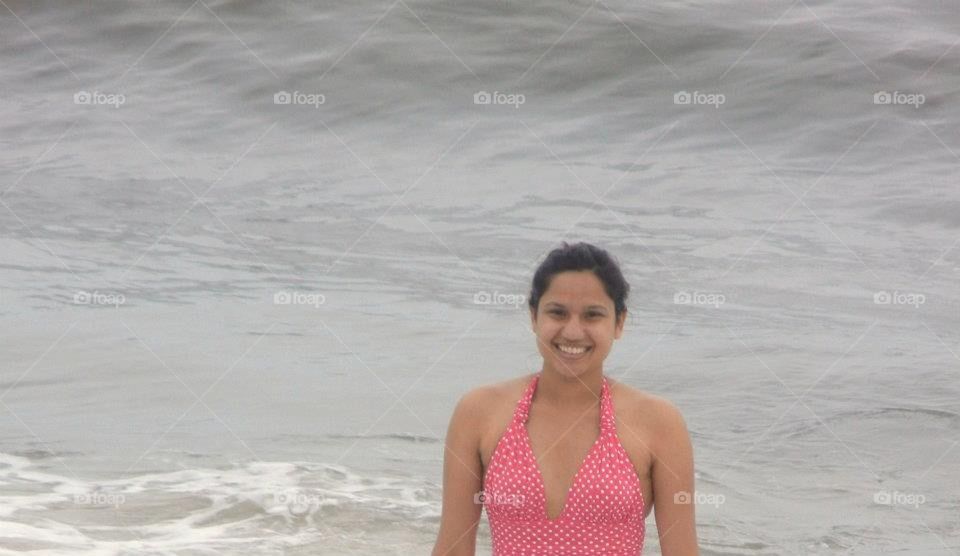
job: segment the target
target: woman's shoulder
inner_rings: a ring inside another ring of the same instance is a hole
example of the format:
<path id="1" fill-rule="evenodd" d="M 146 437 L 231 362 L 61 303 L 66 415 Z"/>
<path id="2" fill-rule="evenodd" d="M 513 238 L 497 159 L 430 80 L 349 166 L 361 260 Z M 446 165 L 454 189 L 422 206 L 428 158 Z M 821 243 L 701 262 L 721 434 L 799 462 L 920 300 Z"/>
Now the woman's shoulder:
<path id="1" fill-rule="evenodd" d="M 656 423 L 677 418 L 680 414 L 680 410 L 673 402 L 666 398 L 616 380 L 608 378 L 615 407 L 632 421 L 643 423 Z"/>
<path id="2" fill-rule="evenodd" d="M 479 413 L 488 413 L 492 409 L 504 404 L 514 404 L 518 401 L 524 390 L 535 373 L 529 374 L 512 378 L 505 380 L 476 386 L 462 395 L 461 401 Z"/>
<path id="3" fill-rule="evenodd" d="M 623 433 L 619 435 L 621 442 L 637 463 L 638 473 L 647 474 L 656 454 L 676 443 L 686 432 L 685 422 L 678 407 L 666 398 L 620 382 L 611 382 L 611 394 L 617 417 L 618 428 L 622 427 Z"/>
<path id="4" fill-rule="evenodd" d="M 503 429 L 509 421 L 516 405 L 533 374 L 527 375 L 474 387 L 462 395 L 455 411 L 455 415 L 461 415 L 456 420 L 456 429 L 469 430 L 469 434 L 474 437 L 481 454 L 492 452 L 491 446 L 502 433 Z"/>

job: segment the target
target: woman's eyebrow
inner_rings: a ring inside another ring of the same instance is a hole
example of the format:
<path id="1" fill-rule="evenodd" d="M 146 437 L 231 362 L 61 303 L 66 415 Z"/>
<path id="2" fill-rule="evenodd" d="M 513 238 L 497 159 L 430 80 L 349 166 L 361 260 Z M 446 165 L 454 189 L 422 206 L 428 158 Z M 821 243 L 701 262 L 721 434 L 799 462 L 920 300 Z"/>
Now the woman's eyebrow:
<path id="1" fill-rule="evenodd" d="M 550 305 L 559 307 L 564 308 L 566 308 L 566 306 L 558 302 L 554 302 L 552 300 L 551 302 L 547 302 L 546 305 Z M 591 305 L 586 308 L 589 309 L 593 309 L 606 310 L 606 307 L 605 307 L 601 305 Z"/>

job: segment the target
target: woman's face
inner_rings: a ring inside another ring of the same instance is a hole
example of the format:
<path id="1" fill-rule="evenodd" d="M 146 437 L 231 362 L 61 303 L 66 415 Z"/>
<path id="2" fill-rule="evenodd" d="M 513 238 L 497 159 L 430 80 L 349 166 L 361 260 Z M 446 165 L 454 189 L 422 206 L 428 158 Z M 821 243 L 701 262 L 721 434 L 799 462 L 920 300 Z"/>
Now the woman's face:
<path id="1" fill-rule="evenodd" d="M 602 363 L 611 349 L 614 339 L 621 338 L 626 312 L 616 322 L 614 302 L 606 293 L 600 279 L 591 271 L 566 271 L 554 275 L 546 292 L 542 295 L 536 313 L 531 308 L 531 320 L 532 328 L 537 337 L 538 349 L 543 357 L 545 370 L 550 370 L 571 376 L 579 376 L 595 370 L 602 370 Z M 576 353 L 566 353 L 561 347 L 565 347 Z"/>

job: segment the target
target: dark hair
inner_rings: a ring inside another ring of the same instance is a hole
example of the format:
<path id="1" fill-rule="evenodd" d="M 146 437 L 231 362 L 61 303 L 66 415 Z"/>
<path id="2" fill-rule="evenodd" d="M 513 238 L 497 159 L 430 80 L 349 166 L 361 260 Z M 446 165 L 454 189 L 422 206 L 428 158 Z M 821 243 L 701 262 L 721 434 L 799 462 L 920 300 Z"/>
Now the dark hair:
<path id="1" fill-rule="evenodd" d="M 564 241 L 561 246 L 552 250 L 537 269 L 534 275 L 529 300 L 529 306 L 536 313 L 540 299 L 547 290 L 554 275 L 566 271 L 592 271 L 601 281 L 608 296 L 613 300 L 615 308 L 615 319 L 619 320 L 621 314 L 626 311 L 626 300 L 630 287 L 623 276 L 618 263 L 606 250 L 585 242 L 579 242 L 571 245 Z"/>

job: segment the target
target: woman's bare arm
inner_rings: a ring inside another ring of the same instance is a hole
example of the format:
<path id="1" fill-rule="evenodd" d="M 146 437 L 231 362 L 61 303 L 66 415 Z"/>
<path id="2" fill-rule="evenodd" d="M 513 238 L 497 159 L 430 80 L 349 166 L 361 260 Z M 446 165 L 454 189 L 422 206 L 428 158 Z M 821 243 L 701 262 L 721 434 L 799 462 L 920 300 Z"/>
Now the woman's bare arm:
<path id="1" fill-rule="evenodd" d="M 673 404 L 664 399 L 659 412 L 659 425 L 652 469 L 655 517 L 659 536 L 660 548 L 662 556 L 699 556 L 698 543 L 695 522 L 695 493 L 693 455 L 692 446 L 685 422 L 680 412 Z"/>
<path id="2" fill-rule="evenodd" d="M 479 502 L 479 494 L 482 488 L 482 464 L 479 454 L 479 436 L 483 415 L 484 404 L 479 391 L 474 390 L 461 397 L 452 414 L 445 441 L 443 475 L 442 512 L 439 534 L 431 556 L 474 556 L 477 530 L 483 507 Z"/>

